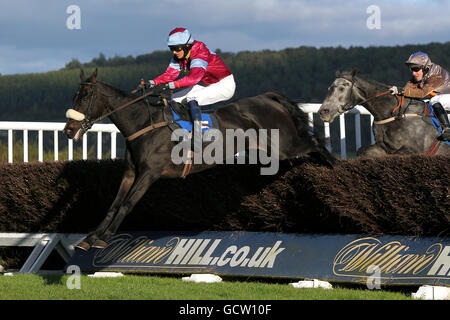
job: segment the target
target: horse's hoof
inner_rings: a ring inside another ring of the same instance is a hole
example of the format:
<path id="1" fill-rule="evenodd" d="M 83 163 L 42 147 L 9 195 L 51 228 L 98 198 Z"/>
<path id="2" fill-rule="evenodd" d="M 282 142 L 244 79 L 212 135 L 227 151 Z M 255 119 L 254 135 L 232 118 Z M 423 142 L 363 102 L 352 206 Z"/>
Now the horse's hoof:
<path id="1" fill-rule="evenodd" d="M 83 241 L 79 243 L 75 246 L 75 248 L 80 249 L 84 251 L 89 251 L 89 250 L 91 247 L 89 243 L 85 241 Z"/>
<path id="2" fill-rule="evenodd" d="M 93 248 L 97 248 L 102 249 L 106 248 L 108 245 L 105 241 L 101 240 L 97 239 L 99 240 L 95 240 L 94 244 L 92 246 Z"/>

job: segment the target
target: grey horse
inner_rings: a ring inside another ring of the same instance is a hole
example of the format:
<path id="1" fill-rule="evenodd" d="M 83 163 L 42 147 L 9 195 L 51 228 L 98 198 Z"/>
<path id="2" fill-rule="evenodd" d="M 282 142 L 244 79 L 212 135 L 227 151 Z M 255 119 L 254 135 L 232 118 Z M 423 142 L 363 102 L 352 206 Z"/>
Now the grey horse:
<path id="1" fill-rule="evenodd" d="M 438 130 L 432 124 L 425 101 L 390 94 L 388 86 L 375 81 L 362 78 L 354 72 L 337 72 L 335 80 L 328 89 L 328 93 L 319 110 L 320 117 L 323 121 L 331 123 L 338 115 L 342 114 L 358 105 L 364 106 L 374 117 L 373 131 L 375 139 L 375 144 L 369 146 L 361 147 L 357 152 L 357 156 L 381 156 L 389 154 L 450 154 L 450 146 L 443 141 L 437 140 Z"/>

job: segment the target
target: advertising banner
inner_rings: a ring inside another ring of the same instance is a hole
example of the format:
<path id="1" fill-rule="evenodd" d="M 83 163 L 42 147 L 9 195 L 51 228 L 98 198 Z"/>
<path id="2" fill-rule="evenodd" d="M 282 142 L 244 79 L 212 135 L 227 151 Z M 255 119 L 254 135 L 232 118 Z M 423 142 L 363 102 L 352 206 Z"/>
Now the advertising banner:
<path id="1" fill-rule="evenodd" d="M 225 275 L 288 278 L 312 278 L 331 281 L 354 282 L 365 282 L 375 277 L 383 284 L 415 284 L 450 285 L 450 238 L 418 238 L 399 236 L 331 235 L 295 234 L 254 232 L 146 232 L 118 233 L 109 243 L 105 249 L 92 249 L 86 252 L 77 249 L 68 265 L 78 265 L 83 272 L 108 271 L 132 272 L 177 273 L 210 273 Z"/>

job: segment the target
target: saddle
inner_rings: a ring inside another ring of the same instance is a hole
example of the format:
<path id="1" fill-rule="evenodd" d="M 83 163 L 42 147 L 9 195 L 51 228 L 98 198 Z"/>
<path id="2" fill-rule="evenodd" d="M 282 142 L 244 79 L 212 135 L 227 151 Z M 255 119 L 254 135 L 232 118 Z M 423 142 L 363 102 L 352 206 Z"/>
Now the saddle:
<path id="1" fill-rule="evenodd" d="M 169 108 L 167 108 L 165 113 L 168 118 L 170 123 L 169 128 L 173 131 L 176 129 L 181 128 L 191 133 L 193 128 L 192 123 L 192 118 L 189 111 L 189 106 L 181 103 L 171 103 L 171 101 L 168 101 Z M 219 128 L 217 119 L 213 114 L 214 111 L 224 106 L 222 105 L 213 105 L 209 106 L 200 107 L 202 122 L 202 132 L 212 128 Z M 167 112 L 167 109 L 170 109 L 170 112 Z"/>
<path id="2" fill-rule="evenodd" d="M 168 101 L 169 105 L 175 114 L 178 115 L 179 119 L 185 121 L 191 121 L 192 123 L 192 119 L 189 110 L 189 106 L 184 103 L 170 102 Z M 214 105 L 200 106 L 200 112 L 203 114 L 209 114 L 225 106 L 224 104 L 212 104 Z"/>

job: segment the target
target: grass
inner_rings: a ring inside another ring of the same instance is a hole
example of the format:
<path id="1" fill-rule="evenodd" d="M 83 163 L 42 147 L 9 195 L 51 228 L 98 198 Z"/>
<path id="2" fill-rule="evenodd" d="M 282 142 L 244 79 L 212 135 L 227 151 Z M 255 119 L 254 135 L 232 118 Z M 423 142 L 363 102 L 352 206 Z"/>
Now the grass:
<path id="1" fill-rule="evenodd" d="M 80 281 L 80 289 L 68 289 L 67 282 L 71 283 L 68 275 L 58 276 L 53 275 L 49 276 L 24 274 L 11 276 L 0 276 L 0 300 L 411 300 L 410 294 L 397 292 L 362 289 L 353 289 L 336 287 L 332 290 L 319 289 L 297 289 L 285 284 L 255 282 L 227 281 L 212 284 L 184 282 L 180 278 L 153 276 L 129 275 L 119 278 L 96 278 L 81 276 Z"/>

